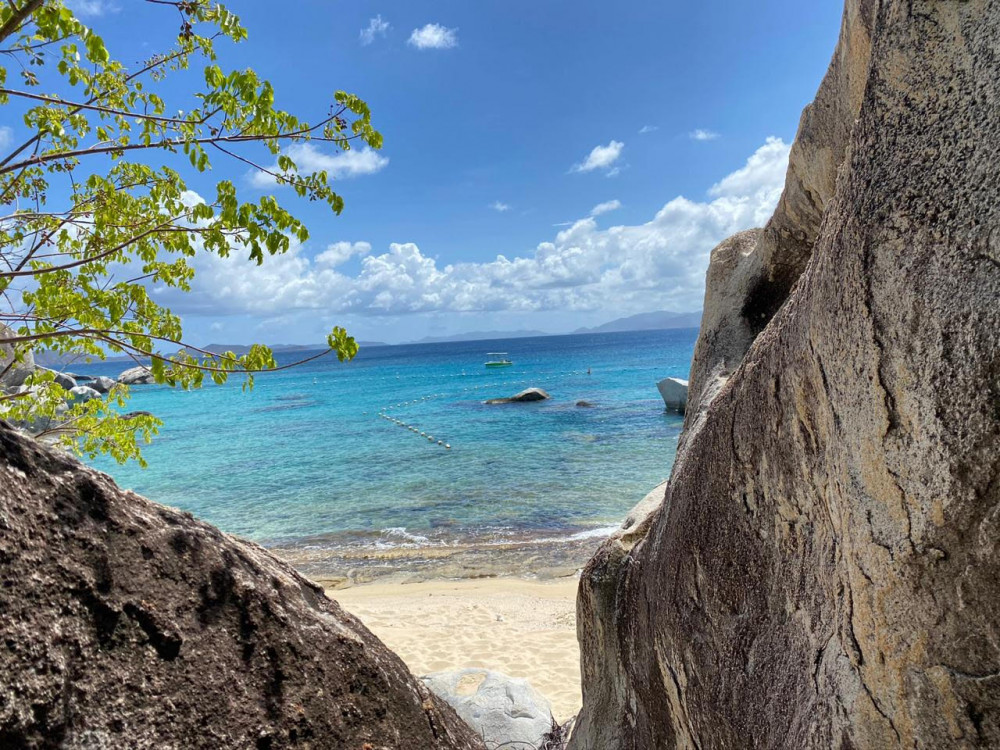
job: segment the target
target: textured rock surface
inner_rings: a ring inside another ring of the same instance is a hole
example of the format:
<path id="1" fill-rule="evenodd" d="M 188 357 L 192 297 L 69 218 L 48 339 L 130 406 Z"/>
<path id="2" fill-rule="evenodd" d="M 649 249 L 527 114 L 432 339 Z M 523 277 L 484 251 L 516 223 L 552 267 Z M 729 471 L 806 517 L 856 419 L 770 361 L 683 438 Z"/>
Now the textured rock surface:
<path id="1" fill-rule="evenodd" d="M 661 748 L 963 748 L 1000 746 L 1000 336 L 1000 27 L 1000 2 L 885 0 L 871 11 L 871 62 L 859 107 L 834 196 L 826 201 L 821 232 L 793 293 L 763 331 L 708 407 L 688 416 L 687 432 L 663 500 L 628 541 L 618 534 L 603 546 L 584 572 L 578 604 L 585 705 L 570 747 L 606 750 Z M 850 0 L 847 19 L 865 17 Z M 849 117 L 830 131 L 847 132 L 853 118 Z"/>
<path id="2" fill-rule="evenodd" d="M 0 644 L 0 748 L 342 748 L 379 750 L 482 747 L 481 742 L 447 705 L 433 696 L 372 634 L 315 586 L 257 546 L 222 534 L 215 528 L 116 487 L 109 478 L 17 434 L 0 422 Z"/>
<path id="3" fill-rule="evenodd" d="M 686 424 L 693 424 L 701 414 L 703 396 L 713 397 L 740 362 L 754 340 L 785 301 L 810 258 L 825 210 L 834 194 L 838 169 L 843 162 L 854 123 L 859 111 L 870 62 L 872 29 L 878 0 L 847 0 L 843 17 L 840 40 L 814 102 L 805 108 L 791 152 L 785 187 L 775 213 L 763 230 L 750 230 L 728 239 L 713 251 L 707 279 L 703 318 L 692 366 Z"/>
<path id="4" fill-rule="evenodd" d="M 118 382 L 127 385 L 135 385 L 152 384 L 156 382 L 152 373 L 147 367 L 141 366 L 136 366 L 121 373 L 118 378 Z"/>
<path id="5" fill-rule="evenodd" d="M 533 747 L 539 747 L 545 738 L 557 725 L 553 718 L 549 702 L 525 680 L 510 677 L 495 671 L 472 668 L 431 674 L 421 679 L 434 693 L 454 707 L 460 717 L 481 735 L 489 748 L 504 743 L 519 743 Z"/>

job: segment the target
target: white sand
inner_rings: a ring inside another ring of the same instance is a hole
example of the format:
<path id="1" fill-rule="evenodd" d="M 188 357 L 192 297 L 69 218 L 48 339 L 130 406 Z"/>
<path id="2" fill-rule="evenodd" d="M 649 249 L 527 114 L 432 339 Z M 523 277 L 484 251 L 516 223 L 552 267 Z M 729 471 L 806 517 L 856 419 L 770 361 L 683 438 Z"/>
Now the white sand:
<path id="1" fill-rule="evenodd" d="M 577 584 L 576 577 L 543 582 L 517 579 L 486 579 L 399 584 L 374 584 L 327 591 L 328 595 L 355 615 L 392 650 L 396 652 L 416 675 L 467 667 L 494 669 L 514 677 L 525 678 L 551 702 L 555 718 L 561 722 L 575 714 L 581 706 L 579 656 L 575 628 L 575 599 Z"/>

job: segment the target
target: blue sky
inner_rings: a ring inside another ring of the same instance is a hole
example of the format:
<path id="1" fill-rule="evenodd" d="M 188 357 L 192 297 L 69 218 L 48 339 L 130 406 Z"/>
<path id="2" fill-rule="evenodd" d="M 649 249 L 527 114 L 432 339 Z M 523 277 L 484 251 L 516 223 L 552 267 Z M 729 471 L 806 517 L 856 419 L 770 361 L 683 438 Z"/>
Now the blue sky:
<path id="1" fill-rule="evenodd" d="M 161 298 L 183 315 L 192 341 L 319 342 L 328 326 L 343 322 L 359 338 L 397 341 L 466 330 L 529 328 L 561 332 L 640 311 L 699 309 L 709 250 L 727 234 L 765 221 L 776 201 L 801 109 L 815 93 L 836 42 L 842 7 L 839 2 L 629 2 L 616 5 L 578 0 L 392 1 L 290 0 L 284 3 L 230 2 L 251 33 L 248 42 L 220 47 L 222 68 L 251 66 L 275 84 L 278 105 L 310 119 L 320 119 L 335 89 L 346 89 L 365 98 L 386 141 L 382 153 L 338 157 L 325 146 L 297 154 L 301 167 L 314 163 L 332 167 L 347 208 L 338 218 L 279 190 L 278 197 L 309 223 L 311 239 L 291 255 L 255 270 L 237 261 L 201 261 L 201 280 L 187 299 L 166 292 Z M 153 5 L 79 0 L 75 6 L 121 60 L 138 60 L 164 44 L 175 29 L 174 16 Z M 236 164 L 216 161 L 210 177 L 190 180 L 193 189 L 208 192 L 211 179 L 234 178 L 247 198 L 275 190 Z"/>

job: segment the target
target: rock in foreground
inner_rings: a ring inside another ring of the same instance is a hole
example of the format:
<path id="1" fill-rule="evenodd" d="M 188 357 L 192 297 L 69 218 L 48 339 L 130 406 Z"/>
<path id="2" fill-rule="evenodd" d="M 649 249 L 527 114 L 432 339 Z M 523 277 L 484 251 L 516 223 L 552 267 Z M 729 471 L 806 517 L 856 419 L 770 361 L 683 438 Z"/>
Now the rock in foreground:
<path id="1" fill-rule="evenodd" d="M 550 397 L 548 393 L 542 389 L 538 388 L 528 388 L 510 397 L 489 399 L 484 403 L 489 404 L 500 404 L 526 402 L 534 402 L 549 399 Z"/>
<path id="2" fill-rule="evenodd" d="M 324 596 L 322 590 L 257 546 L 228 536 L 211 526 L 116 487 L 108 477 L 16 433 L 0 421 L 0 644 L 0 747 L 125 748 L 348 748 L 355 750 L 482 748 L 481 740 L 357 620 Z"/>
<path id="3" fill-rule="evenodd" d="M 421 679 L 437 695 L 447 701 L 468 724 L 482 736 L 489 748 L 511 742 L 516 747 L 525 746 L 540 747 L 546 736 L 558 726 L 553 717 L 548 701 L 525 680 L 510 677 L 495 671 L 471 668 L 445 672 L 434 673 Z"/>

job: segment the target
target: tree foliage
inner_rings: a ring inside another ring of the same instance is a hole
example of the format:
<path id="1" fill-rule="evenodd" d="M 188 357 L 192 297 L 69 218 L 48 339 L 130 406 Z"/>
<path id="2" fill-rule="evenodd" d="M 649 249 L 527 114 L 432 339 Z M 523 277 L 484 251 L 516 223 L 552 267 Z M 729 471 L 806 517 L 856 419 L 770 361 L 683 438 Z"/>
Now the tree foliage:
<path id="1" fill-rule="evenodd" d="M 0 320 L 20 360 L 32 349 L 96 360 L 123 353 L 148 364 L 157 382 L 185 388 L 199 387 L 207 376 L 218 384 L 237 372 L 252 386 L 253 373 L 278 367 L 269 348 L 257 345 L 244 355 L 211 353 L 184 345 L 181 319 L 150 296 L 151 286 L 190 290 L 195 253 L 244 254 L 257 265 L 308 237 L 307 227 L 271 195 L 243 202 L 231 180 L 219 180 L 211 195 L 199 201 L 184 178 L 210 169 L 213 158 L 230 160 L 267 173 L 302 199 L 323 202 L 337 215 L 344 205 L 325 172 L 302 173 L 286 152 L 290 144 L 314 139 L 346 151 L 358 142 L 380 149 L 383 138 L 372 126 L 368 106 L 356 96 L 336 91 L 326 114 L 313 124 L 277 107 L 274 87 L 251 70 L 226 70 L 219 64 L 215 47 L 221 42 L 241 42 L 248 34 L 235 14 L 211 0 L 144 0 L 176 15 L 179 27 L 172 45 L 131 69 L 113 57 L 100 36 L 85 25 L 59 0 L 6 0 L 0 3 L 0 110 L 21 114 L 20 140 L 0 157 Z M 38 370 L 17 393 L 0 394 L 0 408 L 8 419 L 60 427 L 45 431 L 84 454 L 108 453 L 118 460 L 141 459 L 140 444 L 149 440 L 160 424 L 152 415 L 123 413 L 128 394 L 125 386 L 116 387 L 106 398 L 68 405 L 52 374 Z M 200 84 L 187 94 L 198 105 L 185 111 L 170 103 L 163 81 L 172 76 L 190 76 L 201 66 Z M 357 353 L 356 341 L 338 326 L 328 336 L 329 347 L 343 362 Z"/>

